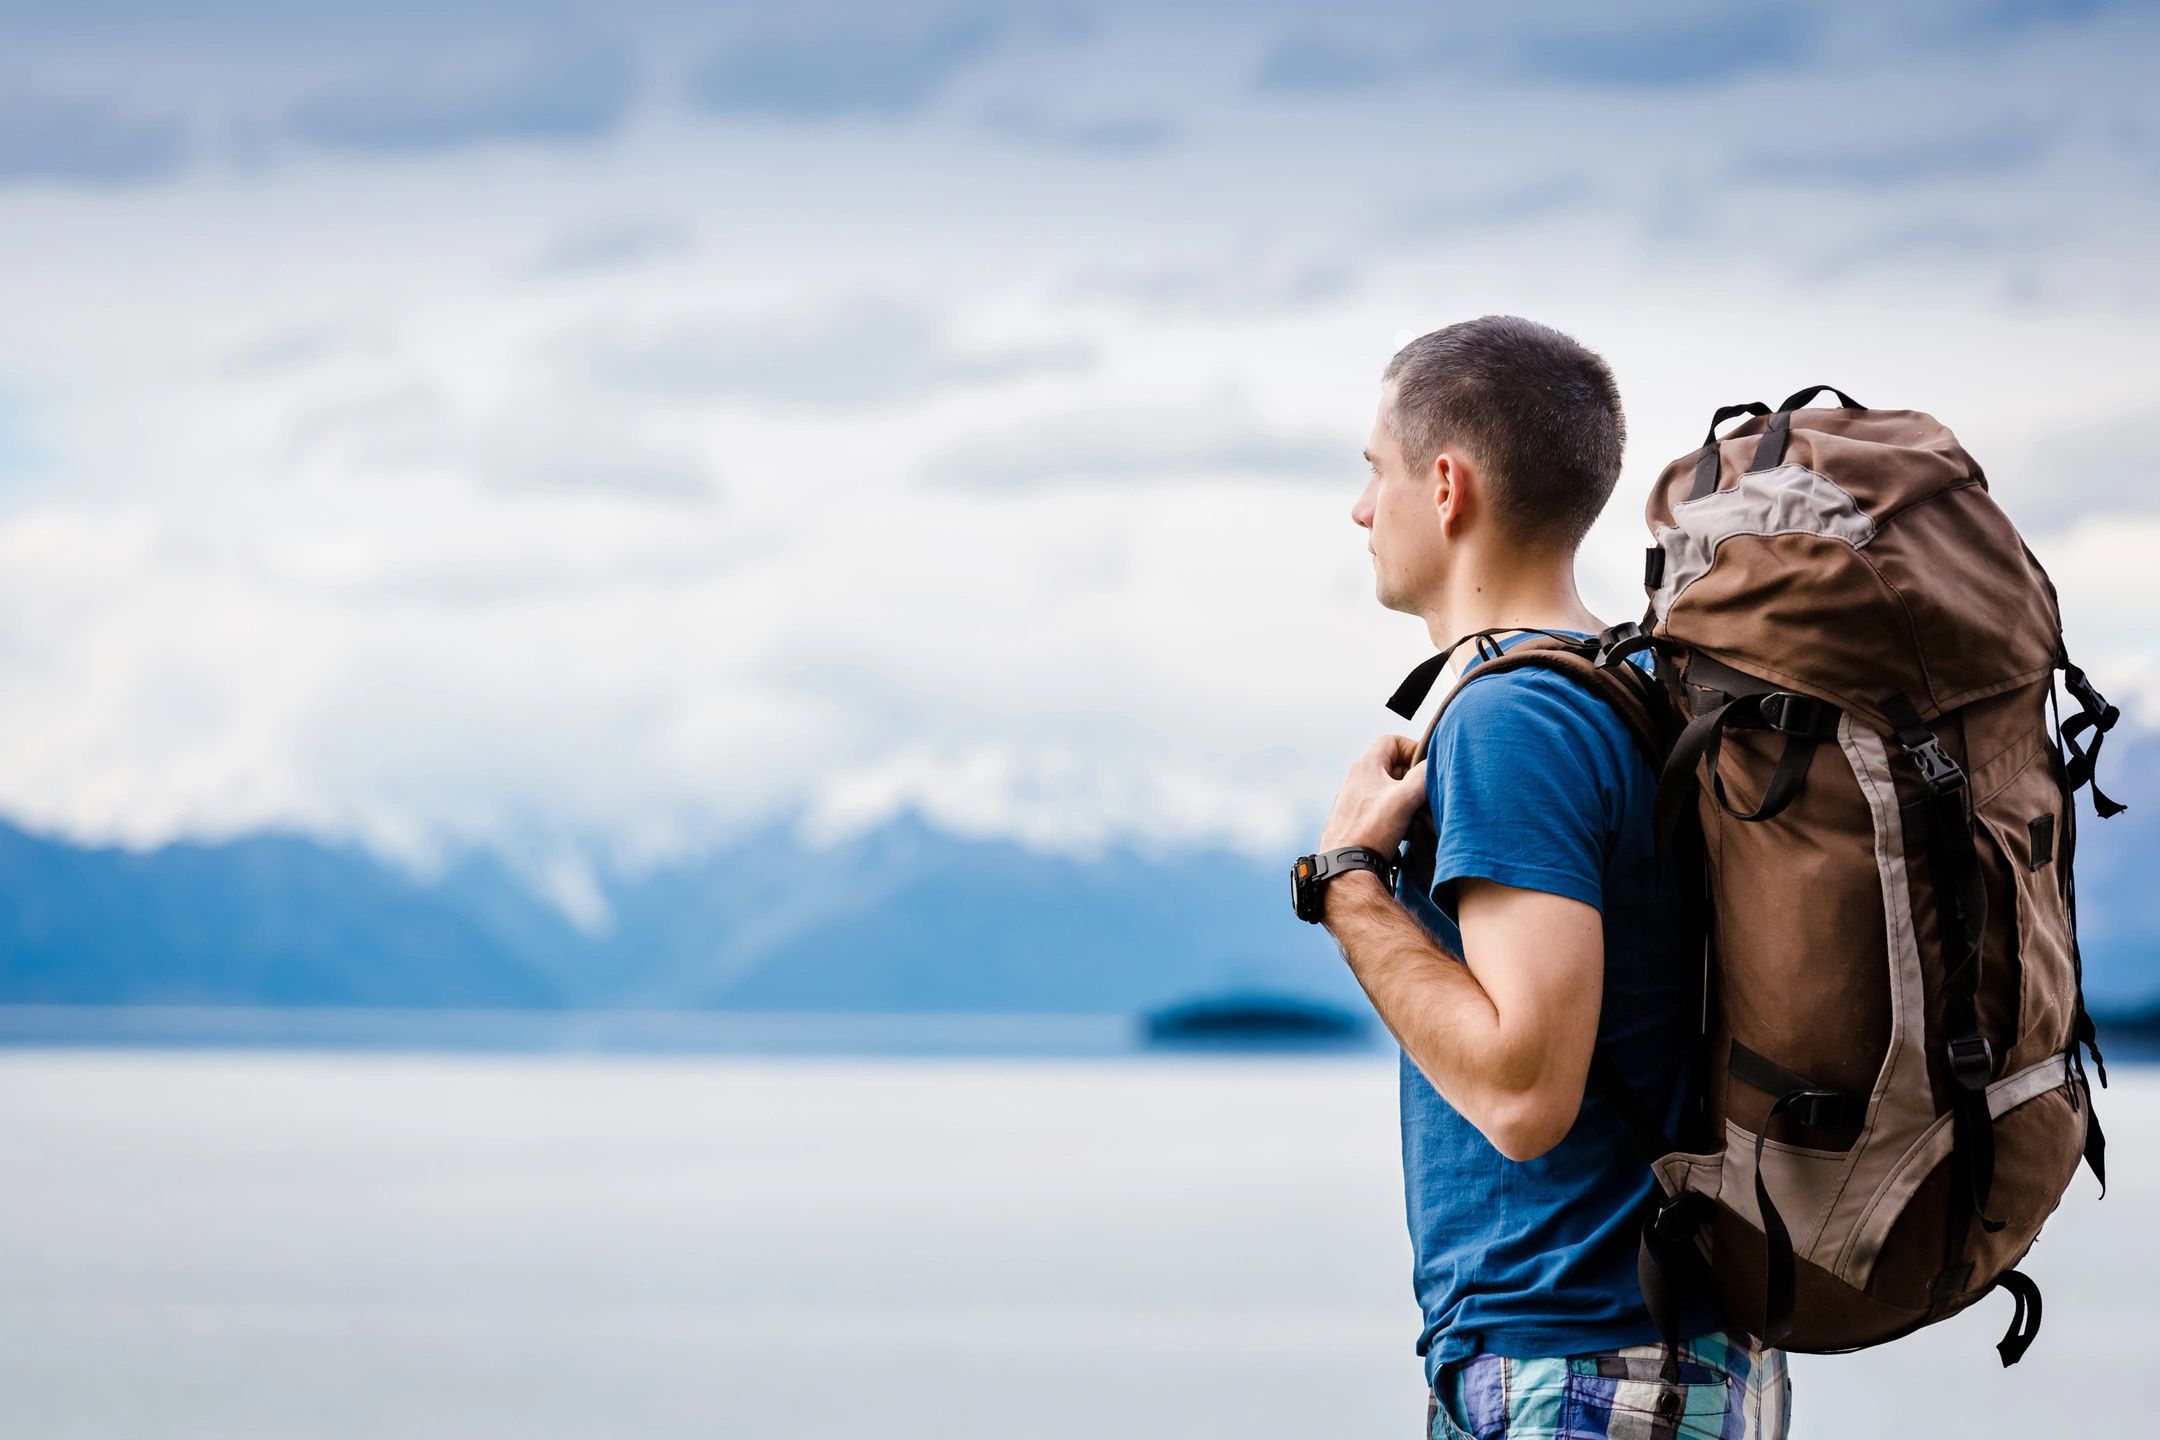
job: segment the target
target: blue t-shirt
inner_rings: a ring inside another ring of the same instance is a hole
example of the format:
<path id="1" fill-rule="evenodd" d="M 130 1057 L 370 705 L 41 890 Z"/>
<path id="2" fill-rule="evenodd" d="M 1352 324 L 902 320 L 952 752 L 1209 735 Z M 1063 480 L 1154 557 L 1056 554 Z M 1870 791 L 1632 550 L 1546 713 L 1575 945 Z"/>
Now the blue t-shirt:
<path id="1" fill-rule="evenodd" d="M 1475 658 L 1465 668 L 1466 689 L 1447 706 L 1429 749 L 1428 796 L 1437 842 L 1433 894 L 1402 893 L 1398 897 L 1452 955 L 1462 954 L 1451 881 L 1466 876 L 1567 896 L 1600 908 L 1604 935 L 1604 988 L 1597 1042 L 1670 1134 L 1677 1130 L 1683 1100 L 1696 958 L 1682 954 L 1671 867 L 1657 874 L 1652 817 L 1656 778 L 1621 715 L 1575 680 L 1535 666 L 1468 681 Z M 1527 1162 L 1509 1161 L 1439 1095 L 1406 1055 L 1401 1062 L 1400 1103 L 1406 1198 L 1428 1379 L 1445 1363 L 1485 1351 L 1510 1356 L 1559 1356 L 1657 1340 L 1636 1276 L 1639 1208 L 1655 1181 L 1620 1115 L 1590 1085 L 1573 1127 L 1555 1148 Z M 1692 1333 L 1716 1328 L 1713 1311 L 1688 1316 Z M 1530 637 L 1527 633 L 1497 638 L 1503 651 Z"/>

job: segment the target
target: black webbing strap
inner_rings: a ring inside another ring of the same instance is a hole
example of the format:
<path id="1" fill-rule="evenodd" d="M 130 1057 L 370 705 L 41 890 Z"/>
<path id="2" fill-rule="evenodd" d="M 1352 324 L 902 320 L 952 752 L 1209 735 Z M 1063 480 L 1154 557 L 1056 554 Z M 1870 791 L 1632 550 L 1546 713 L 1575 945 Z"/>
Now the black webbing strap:
<path id="1" fill-rule="evenodd" d="M 1822 1086 L 1735 1041 L 1731 1044 L 1728 1069 L 1733 1079 L 1775 1098 L 1757 1135 L 1754 1153 L 1754 1191 L 1765 1242 L 1764 1324 L 1762 1339 L 1769 1345 L 1781 1344 L 1789 1333 L 1793 1316 L 1796 1262 L 1788 1229 L 1769 1193 L 1762 1163 L 1770 1125 L 1781 1113 L 1810 1128 L 1856 1126 L 1865 1119 L 1866 1100 Z"/>
<path id="2" fill-rule="evenodd" d="M 2101 1187 L 2101 1199 L 2106 1194 L 2105 1136 L 2099 1121 L 2075 1042 L 2068 1053 L 2071 1065 L 2078 1071 L 2078 1084 L 2073 1090 L 2073 1100 L 2075 1104 L 2078 1091 L 2083 1091 L 2083 1105 L 2085 1110 L 2086 1130 L 2083 1145 L 2083 1157 Z"/>
<path id="3" fill-rule="evenodd" d="M 1860 410 L 1867 408 L 1841 391 L 1825 384 L 1804 389 L 1787 398 L 1772 417 L 1748 466 L 1749 473 L 1769 470 L 1781 464 L 1788 439 L 1792 412 L 1826 391 L 1834 395 L 1845 409 Z"/>
<path id="4" fill-rule="evenodd" d="M 1505 633 L 1532 633 L 1545 635 L 1575 647 L 1582 647 L 1587 643 L 1579 637 L 1537 627 L 1518 627 L 1500 626 L 1465 634 L 1434 655 L 1421 662 L 1407 675 L 1386 703 L 1390 710 L 1406 720 L 1414 718 L 1455 651 L 1467 642 L 1475 641 L 1478 656 L 1481 661 L 1495 658 L 1503 652 L 1491 636 Z"/>
<path id="5" fill-rule="evenodd" d="M 2081 712 L 2058 726 L 2059 735 L 2070 756 L 2067 771 L 2067 789 L 2073 792 L 2081 786 L 2090 784 L 2095 813 L 2106 819 L 2128 808 L 2104 794 L 2097 783 L 2096 766 L 2105 736 L 2119 720 L 2119 712 L 2095 688 L 2080 667 L 2069 662 L 2065 653 L 2058 660 L 2065 673 L 2065 686 L 2079 703 Z M 2089 729 L 2094 731 L 2089 750 L 2078 745 L 2076 738 Z"/>
<path id="6" fill-rule="evenodd" d="M 2019 1362 L 2036 1338 L 2041 1324 L 2042 1304 L 2040 1288 L 2027 1276 L 2013 1268 L 2000 1273 L 1991 1287 L 2005 1289 L 2013 1297 L 2015 1308 L 2010 1327 L 1996 1347 L 2002 1364 L 2006 1368 Z"/>
<path id="7" fill-rule="evenodd" d="M 2057 864 L 2063 886 L 2069 945 L 2075 988 L 2072 1039 L 2066 1055 L 2077 1080 L 2070 1093 L 2074 1105 L 2082 1105 L 2087 1123 L 2082 1155 L 2101 1187 L 2102 1198 L 2106 1194 L 2105 1139 L 2084 1066 L 2084 1053 L 2089 1052 L 2103 1089 L 2106 1084 L 2105 1062 L 2098 1043 L 2097 1028 L 2087 1009 L 2083 992 L 2081 951 L 2078 938 L 2075 881 L 2077 805 L 2061 741 L 2062 724 L 2053 684 L 2049 688 L 2049 705 L 2056 732 L 2054 758 L 2063 800 Z"/>
<path id="8" fill-rule="evenodd" d="M 1693 718 L 1682 732 L 1663 767 L 1654 804 L 1655 831 L 1660 855 L 1670 847 L 1677 825 L 1694 798 L 1697 765 L 1707 757 L 1712 791 L 1721 809 L 1733 819 L 1751 822 L 1768 820 L 1780 814 L 1800 792 L 1818 743 L 1835 735 L 1840 710 L 1814 697 L 1787 690 L 1734 697 Z M 1788 739 L 1755 811 L 1738 812 L 1730 803 L 1717 767 L 1722 734 L 1728 726 L 1780 730 Z"/>
<path id="9" fill-rule="evenodd" d="M 1773 1103 L 1756 1138 L 1754 1153 L 1754 1192 L 1765 1241 L 1764 1321 L 1761 1337 L 1766 1346 L 1780 1346 L 1790 1332 L 1793 1314 L 1795 1279 L 1795 1258 L 1788 1229 L 1768 1192 L 1761 1164 L 1771 1122 L 1802 1100 L 1817 1092 L 1801 1090 L 1784 1093 Z"/>
<path id="10" fill-rule="evenodd" d="M 2107 1084 L 2104 1060 L 2098 1045 L 2097 1029 L 2085 1006 L 2082 982 L 2082 957 L 2078 939 L 2075 882 L 2075 857 L 2078 817 L 2074 794 L 2079 782 L 2073 780 L 2064 755 L 2063 728 L 2053 684 L 2049 689 L 2050 714 L 2055 724 L 2057 748 L 2055 756 L 2063 800 L 2057 867 L 2061 873 L 2074 978 L 2076 983 L 2076 1010 L 2073 1020 L 2072 1056 L 2076 1059 L 2079 1045 L 2090 1052 L 2102 1087 Z M 2090 766 L 2086 766 L 2086 779 L 2090 779 Z M 2082 1077 L 2083 1069 L 2081 1060 L 2078 1067 Z M 2065 655 L 2057 663 L 2067 663 Z"/>
<path id="11" fill-rule="evenodd" d="M 1994 1132 L 1986 1094 L 1996 1062 L 1991 1046 L 1979 1030 L 1976 1008 L 1985 937 L 1987 895 L 1972 832 L 1969 789 L 1963 769 L 1944 751 L 1907 696 L 1899 692 L 1882 701 L 1880 711 L 1896 725 L 1895 737 L 1918 768 L 1929 798 L 1928 849 L 1943 952 L 1942 1019 L 1945 1053 L 1952 1080 L 1953 1171 L 1959 1178 L 1955 1186 L 1969 1197 L 1970 1207 L 1952 1204 L 1950 1263 L 1957 1263 L 1970 1218 L 1992 1233 L 2004 1224 L 1986 1213 L 1994 1167 Z"/>
<path id="12" fill-rule="evenodd" d="M 1618 1111 L 1635 1144 L 1643 1153 L 1647 1166 L 1675 1150 L 1672 1140 L 1601 1048 L 1593 1049 L 1589 1075 L 1590 1081 L 1613 1108 Z"/>
<path id="13" fill-rule="evenodd" d="M 1680 821 L 1695 800 L 1697 767 L 1715 729 L 1723 723 L 1725 716 L 1746 697 L 1737 697 L 1692 719 L 1683 730 L 1661 771 L 1653 808 L 1655 838 L 1660 857 L 1668 852 Z"/>
<path id="14" fill-rule="evenodd" d="M 1688 1190 L 1665 1196 L 1661 1182 L 1654 1178 L 1640 1222 L 1637 1270 L 1645 1305 L 1659 1331 L 1662 1343 L 1661 1379 L 1667 1384 L 1678 1384 L 1683 1317 L 1690 1297 L 1708 1294 L 1708 1277 L 1693 1238 L 1711 1210 L 1707 1197 Z M 1648 1166 L 1675 1148 L 1671 1139 L 1601 1048 L 1592 1052 L 1590 1082 L 1619 1114 Z"/>
<path id="15" fill-rule="evenodd" d="M 1711 729 L 1706 749 L 1712 791 L 1721 809 L 1733 819 L 1748 822 L 1764 821 L 1775 817 L 1785 809 L 1801 790 L 1817 747 L 1827 735 L 1809 730 L 1787 730 L 1786 742 L 1756 809 L 1750 812 L 1737 811 L 1728 800 L 1718 767 L 1724 724 Z M 1762 701 L 1772 697 L 1753 697 L 1759 710 Z"/>
<path id="16" fill-rule="evenodd" d="M 1768 406 L 1758 401 L 1720 407 L 1713 415 L 1698 462 L 1693 485 L 1688 499 L 1699 499 L 1717 489 L 1720 470 L 1720 450 L 1717 427 L 1726 421 L 1740 415 L 1762 416 L 1770 413 Z"/>
<path id="17" fill-rule="evenodd" d="M 1727 1071 L 1732 1078 L 1774 1099 L 1795 1095 L 1808 1097 L 1789 1106 L 1787 1113 L 1800 1124 L 1817 1129 L 1854 1128 L 1865 1122 L 1866 1098 L 1832 1090 L 1768 1059 L 1736 1040 L 1730 1042 Z"/>

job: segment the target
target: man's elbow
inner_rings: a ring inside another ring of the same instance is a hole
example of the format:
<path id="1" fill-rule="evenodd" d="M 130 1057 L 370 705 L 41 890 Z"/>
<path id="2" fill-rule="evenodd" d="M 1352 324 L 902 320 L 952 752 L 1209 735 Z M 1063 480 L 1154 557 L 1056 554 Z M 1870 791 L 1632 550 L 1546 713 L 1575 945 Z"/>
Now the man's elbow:
<path id="1" fill-rule="evenodd" d="M 1489 1141 L 1508 1160 L 1519 1162 L 1535 1159 L 1556 1147 L 1572 1129 L 1582 1104 L 1580 1092 L 1566 1098 L 1533 1091 L 1513 1096 L 1495 1108 L 1485 1132 Z"/>

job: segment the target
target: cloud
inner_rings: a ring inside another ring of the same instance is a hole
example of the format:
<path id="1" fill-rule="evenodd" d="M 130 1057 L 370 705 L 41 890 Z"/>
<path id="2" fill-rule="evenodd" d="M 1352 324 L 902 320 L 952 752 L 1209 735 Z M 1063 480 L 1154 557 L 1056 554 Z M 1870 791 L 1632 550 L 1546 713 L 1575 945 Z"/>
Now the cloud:
<path id="1" fill-rule="evenodd" d="M 1263 94 L 1304 95 L 1339 95 L 1369 88 L 1400 72 L 1400 67 L 1391 65 L 1371 53 L 1342 45 L 1323 36 L 1306 34 L 1286 38 L 1264 53 L 1252 76 L 1252 88 Z"/>
<path id="2" fill-rule="evenodd" d="M 538 258 L 536 268 L 543 273 L 563 275 L 618 271 L 685 255 L 694 248 L 694 236 L 689 226 L 678 220 L 621 218 L 594 222 L 566 230 L 554 238 Z"/>
<path id="3" fill-rule="evenodd" d="M 884 404 L 966 384 L 982 384 L 1039 373 L 1082 369 L 1092 363 L 1093 351 L 1078 342 L 1050 342 L 971 349 L 958 348 L 937 321 L 923 311 L 885 299 L 867 298 L 818 314 L 737 321 L 716 319 L 678 325 L 639 335 L 613 335 L 588 339 L 581 344 L 583 367 L 598 382 L 623 391 L 681 398 L 735 398 L 826 407 Z"/>
<path id="4" fill-rule="evenodd" d="M 330 459 L 398 472 L 441 460 L 455 451 L 453 417 L 447 399 L 432 385 L 414 380 L 332 400 L 309 408 L 294 421 L 288 431 L 288 452 L 297 460 Z"/>
<path id="5" fill-rule="evenodd" d="M 1115 263 L 1090 265 L 1073 277 L 1072 292 L 1080 296 L 1111 295 L 1158 312 L 1169 311 L 1227 317 L 1312 306 L 1341 298 L 1355 288 L 1360 273 L 1340 259 L 1253 260 L 1221 255 L 1206 261 L 1177 261 L 1151 264 Z"/>
<path id="6" fill-rule="evenodd" d="M 40 181 L 115 186 L 141 184 L 169 179 L 181 173 L 192 157 L 193 147 L 188 130 L 177 115 L 144 113 L 103 100 L 18 91 L 0 88 L 0 184 Z"/>
<path id="7" fill-rule="evenodd" d="M 1065 412 L 1029 424 L 984 432 L 935 454 L 922 466 L 925 479 L 950 487 L 1012 489 L 1073 482 L 1235 477 L 1353 482 L 1361 468 L 1352 436 L 1290 431 L 1255 419 L 1247 405 L 1228 402 L 1178 407 L 1137 405 Z"/>
<path id="8" fill-rule="evenodd" d="M 1401 214 L 1394 228 L 1405 236 L 1452 235 L 1473 228 L 1483 229 L 1506 228 L 1585 209 L 1600 195 L 1597 187 L 1587 175 L 1576 171 L 1539 176 L 1491 190 L 1447 194 L 1410 207 Z"/>
<path id="9" fill-rule="evenodd" d="M 302 100 L 286 116 L 285 129 L 294 138 L 329 149 L 368 153 L 420 155 L 495 141 L 574 142 L 598 140 L 615 132 L 630 112 L 641 88 L 637 68 L 628 53 L 614 46 L 598 45 L 553 53 L 509 65 L 472 68 L 459 56 L 429 55 L 408 68 Z"/>
<path id="10" fill-rule="evenodd" d="M 999 106 L 984 114 L 984 129 L 992 135 L 1049 149 L 1120 156 L 1158 151 L 1168 146 L 1176 136 L 1176 128 L 1166 119 L 1145 117 L 1084 120 L 1057 119 L 1030 106 Z"/>
<path id="11" fill-rule="evenodd" d="M 495 412 L 475 412 L 430 383 L 415 380 L 322 403 L 303 412 L 289 427 L 286 449 L 296 462 L 356 468 L 376 476 L 456 475 L 500 492 L 582 492 L 630 499 L 707 503 L 718 495 L 704 467 L 687 455 L 645 437 L 639 412 L 584 396 L 513 395 Z"/>
<path id="12" fill-rule="evenodd" d="M 2007 225 L 1995 220 L 1943 215 L 1893 225 L 1839 238 L 1807 267 L 1810 275 L 1819 279 L 1841 279 L 1865 271 L 1906 265 L 1938 276 L 1945 267 L 1964 262 L 2012 261 L 2023 264 L 2045 253 L 2050 238 L 2046 228 L 2034 225 Z"/>
<path id="13" fill-rule="evenodd" d="M 2152 438 L 2160 424 L 2160 405 L 2092 417 L 2045 433 L 2027 446 L 2019 464 L 1988 468 L 1995 497 L 2023 532 L 2034 536 L 2066 530 L 2088 519 L 2160 515 L 2160 461 L 2154 458 Z"/>
<path id="14" fill-rule="evenodd" d="M 718 495 L 701 466 L 623 436 L 543 427 L 498 435 L 476 459 L 476 466 L 487 481 L 507 488 L 532 491 L 586 491 L 655 501 L 709 503 Z"/>
<path id="15" fill-rule="evenodd" d="M 1576 85 L 1619 88 L 1674 89 L 1714 85 L 1760 71 L 1796 67 L 1809 58 L 1808 31 L 1794 11 L 1722 8 L 1701 15 L 1652 19 L 1630 9 L 1616 11 L 1618 24 L 1537 30 L 1515 38 L 1514 68 L 1526 78 Z"/>
<path id="16" fill-rule="evenodd" d="M 1986 4 L 1955 9 L 1952 30 L 1963 33 L 1986 35 L 2018 35 L 2037 28 L 2079 25 L 2117 12 L 2137 13 L 2148 8 L 2143 0 L 1995 0 Z"/>
<path id="17" fill-rule="evenodd" d="M 35 435 L 22 404 L 4 391 L 0 391 L 0 488 L 27 475 L 43 473 L 51 467 L 52 455 Z"/>
<path id="18" fill-rule="evenodd" d="M 959 77 L 987 55 L 999 33 L 999 24 L 983 16 L 954 16 L 913 34 L 865 29 L 747 40 L 708 56 L 688 77 L 688 96 L 696 107 L 709 114 L 806 121 L 913 116 L 939 101 Z"/>
<path id="19" fill-rule="evenodd" d="M 297 373 L 365 344 L 371 338 L 344 324 L 311 323 L 279 326 L 262 333 L 228 351 L 218 368 L 224 376 L 237 379 L 275 378 Z"/>
<path id="20" fill-rule="evenodd" d="M 1776 183 L 1803 183 L 1875 190 L 1953 179 L 1994 178 L 2030 170 L 2049 154 L 2054 137 L 2051 131 L 2018 122 L 2002 122 L 1982 128 L 1931 137 L 1900 138 L 1863 144 L 1789 147 L 1755 152 L 1731 167 L 1732 179 Z"/>

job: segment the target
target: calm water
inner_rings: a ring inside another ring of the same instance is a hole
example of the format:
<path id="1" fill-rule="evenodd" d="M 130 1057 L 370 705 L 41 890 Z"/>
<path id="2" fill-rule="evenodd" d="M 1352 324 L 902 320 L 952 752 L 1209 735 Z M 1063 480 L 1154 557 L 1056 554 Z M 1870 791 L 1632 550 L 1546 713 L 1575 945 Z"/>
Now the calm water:
<path id="1" fill-rule="evenodd" d="M 1393 1066 L 1385 1060 L 1080 1061 L 565 1058 L 17 1049 L 0 1062 L 0 1435 L 32 1437 L 721 1437 L 1412 1436 L 1423 1422 L 1393 1129 Z M 2009 1308 L 2000 1298 L 1927 1334 L 1860 1357 L 1795 1362 L 1798 1436 L 2150 1434 L 2160 1395 L 2150 1358 L 2160 1335 L 2160 1074 L 2121 1073 L 2103 1099 L 2116 1182 L 2103 1203 L 2083 1176 L 2027 1264 L 2046 1291 L 2046 1328 L 2023 1366 L 2002 1372 L 1991 1351 Z"/>

